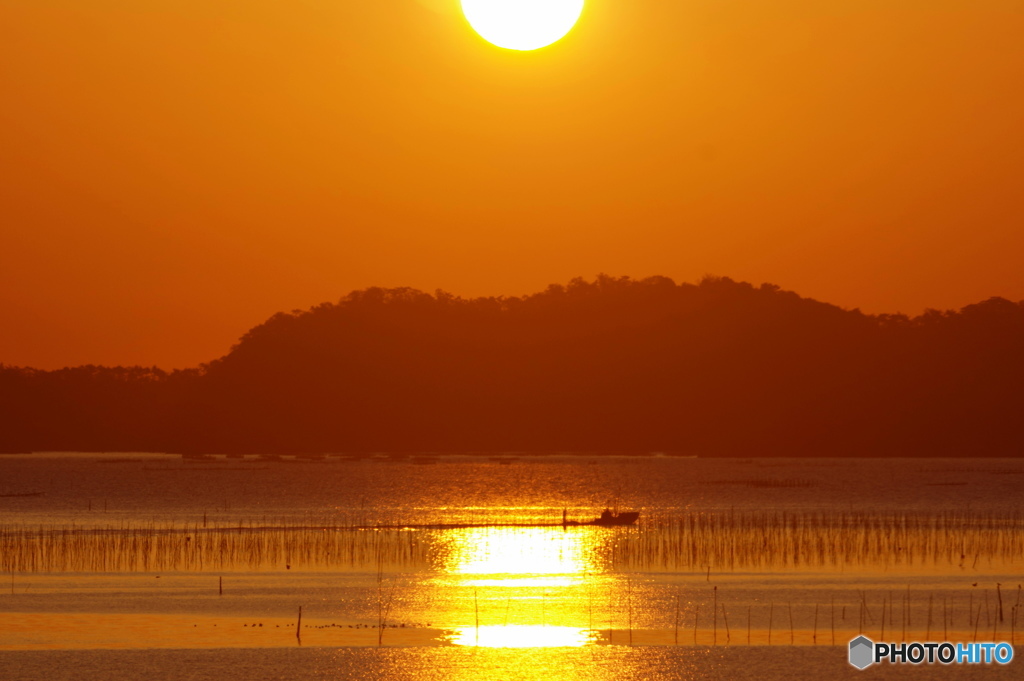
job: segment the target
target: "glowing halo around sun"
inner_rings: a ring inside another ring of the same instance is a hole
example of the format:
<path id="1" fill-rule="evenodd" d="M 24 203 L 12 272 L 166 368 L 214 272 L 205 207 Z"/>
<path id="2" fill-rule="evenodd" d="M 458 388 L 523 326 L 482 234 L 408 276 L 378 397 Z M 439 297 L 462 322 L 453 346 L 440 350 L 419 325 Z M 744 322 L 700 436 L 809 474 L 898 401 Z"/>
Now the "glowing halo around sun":
<path id="1" fill-rule="evenodd" d="M 487 41 L 502 48 L 524 51 L 534 50 L 552 44 L 566 35 L 576 23 L 584 7 L 584 0 L 461 0 L 463 13 L 474 30 Z"/>

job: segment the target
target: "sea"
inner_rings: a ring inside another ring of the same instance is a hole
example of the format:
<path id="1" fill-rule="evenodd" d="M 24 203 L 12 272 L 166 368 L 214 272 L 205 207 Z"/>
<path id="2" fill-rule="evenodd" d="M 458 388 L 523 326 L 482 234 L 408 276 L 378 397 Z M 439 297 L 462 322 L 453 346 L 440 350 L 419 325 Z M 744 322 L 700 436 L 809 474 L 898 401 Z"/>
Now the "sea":
<path id="1" fill-rule="evenodd" d="M 387 453 L 304 457 L 189 457 L 152 453 L 41 453 L 0 456 L 0 680 L 234 679 L 653 679 L 1024 678 L 1024 508 L 1024 461 L 1017 459 L 868 458 L 712 459 L 660 455 Z M 909 664 L 882 660 L 860 670 L 849 661 L 849 642 L 860 635 L 877 642 L 1007 643 L 1013 659 L 1003 662 Z M 611 527 L 590 524 L 604 511 L 640 513 L 635 525 Z"/>

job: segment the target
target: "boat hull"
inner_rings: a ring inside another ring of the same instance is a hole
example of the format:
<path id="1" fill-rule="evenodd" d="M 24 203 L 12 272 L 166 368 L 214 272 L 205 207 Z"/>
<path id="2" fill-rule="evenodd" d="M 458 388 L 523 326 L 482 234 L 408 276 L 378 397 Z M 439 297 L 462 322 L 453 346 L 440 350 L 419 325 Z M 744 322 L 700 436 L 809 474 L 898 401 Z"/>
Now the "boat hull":
<path id="1" fill-rule="evenodd" d="M 639 516 L 639 512 L 624 512 L 610 516 L 609 518 L 600 518 L 596 519 L 589 524 L 600 526 L 618 526 L 631 525 L 635 524 Z"/>

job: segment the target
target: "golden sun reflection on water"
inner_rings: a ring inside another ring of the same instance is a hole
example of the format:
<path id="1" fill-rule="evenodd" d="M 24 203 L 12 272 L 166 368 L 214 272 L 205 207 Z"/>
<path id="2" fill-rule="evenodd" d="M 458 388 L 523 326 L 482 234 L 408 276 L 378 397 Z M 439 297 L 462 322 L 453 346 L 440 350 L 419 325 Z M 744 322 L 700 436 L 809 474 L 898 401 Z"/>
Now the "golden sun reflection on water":
<path id="1" fill-rule="evenodd" d="M 593 642 L 594 634 L 589 629 L 565 626 L 490 625 L 478 627 L 460 627 L 449 637 L 449 642 L 455 645 L 501 648 L 577 647 L 586 645 Z"/>
<path id="2" fill-rule="evenodd" d="M 448 639 L 451 644 L 492 648 L 537 648 L 582 646 L 595 643 L 592 620 L 594 582 L 607 578 L 600 558 L 607 535 L 596 527 L 488 527 L 459 529 L 445 533 L 439 566 L 441 574 L 434 583 L 438 593 L 455 593 L 446 627 L 453 632 Z"/>
<path id="3" fill-rule="evenodd" d="M 543 586 L 556 584 L 564 586 L 577 583 L 585 572 L 597 571 L 597 535 L 590 528 L 532 527 L 484 527 L 480 528 L 467 528 L 450 532 L 445 538 L 442 569 L 445 574 L 467 576 L 488 576 L 480 579 L 480 584 L 496 585 L 506 582 L 508 586 Z"/>

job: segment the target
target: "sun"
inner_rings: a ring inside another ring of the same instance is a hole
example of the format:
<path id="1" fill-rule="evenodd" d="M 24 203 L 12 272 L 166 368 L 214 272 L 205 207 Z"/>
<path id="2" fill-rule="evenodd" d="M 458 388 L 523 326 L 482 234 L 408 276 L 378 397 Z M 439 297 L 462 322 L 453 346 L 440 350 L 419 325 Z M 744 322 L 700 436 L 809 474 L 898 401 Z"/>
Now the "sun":
<path id="1" fill-rule="evenodd" d="M 534 50 L 552 44 L 567 34 L 577 22 L 584 5 L 584 0 L 461 0 L 463 12 L 471 26 L 487 41 L 502 48 L 524 51 Z"/>

